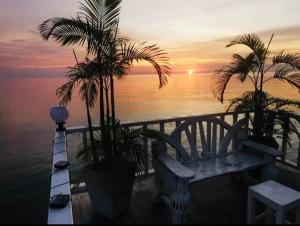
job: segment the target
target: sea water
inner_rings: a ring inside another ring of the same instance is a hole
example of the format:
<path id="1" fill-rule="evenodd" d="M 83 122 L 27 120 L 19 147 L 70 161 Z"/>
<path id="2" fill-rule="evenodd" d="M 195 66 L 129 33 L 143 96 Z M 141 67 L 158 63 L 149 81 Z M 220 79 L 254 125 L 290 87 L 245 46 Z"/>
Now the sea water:
<path id="1" fill-rule="evenodd" d="M 52 155 L 52 142 L 56 124 L 49 118 L 49 109 L 58 103 L 55 93 L 56 89 L 65 82 L 64 78 L 49 77 L 41 78 L 0 79 L 0 212 L 0 223 L 47 223 L 48 202 Z M 222 105 L 214 96 L 211 91 L 212 79 L 212 74 L 200 74 L 188 75 L 178 74 L 169 78 L 168 85 L 158 90 L 159 81 L 156 75 L 131 75 L 122 80 L 116 80 L 116 106 L 117 118 L 124 122 L 140 121 L 223 112 L 226 108 L 227 103 Z M 65 126 L 75 126 L 86 125 L 85 109 L 83 104 L 75 91 L 70 107 L 70 118 Z M 288 98 L 299 99 L 298 91 L 281 82 L 274 82 L 265 87 L 274 95 Z M 229 85 L 225 97 L 227 99 L 237 97 L 247 90 L 252 90 L 251 84 L 247 82 L 242 85 L 236 78 Z M 76 152 L 81 139 L 75 135 L 69 137 L 69 146 L 71 151 Z M 94 124 L 99 124 L 99 107 L 98 103 L 92 113 Z"/>

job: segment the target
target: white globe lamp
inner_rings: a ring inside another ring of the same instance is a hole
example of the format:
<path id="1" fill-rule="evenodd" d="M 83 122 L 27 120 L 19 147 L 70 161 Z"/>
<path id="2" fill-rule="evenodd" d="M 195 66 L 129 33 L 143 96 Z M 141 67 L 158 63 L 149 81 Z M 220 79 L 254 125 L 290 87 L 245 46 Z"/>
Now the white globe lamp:
<path id="1" fill-rule="evenodd" d="M 67 107 L 63 106 L 53 106 L 50 110 L 50 117 L 55 121 L 58 126 L 57 131 L 63 131 L 65 130 L 64 125 L 66 121 L 69 117 L 69 111 Z"/>

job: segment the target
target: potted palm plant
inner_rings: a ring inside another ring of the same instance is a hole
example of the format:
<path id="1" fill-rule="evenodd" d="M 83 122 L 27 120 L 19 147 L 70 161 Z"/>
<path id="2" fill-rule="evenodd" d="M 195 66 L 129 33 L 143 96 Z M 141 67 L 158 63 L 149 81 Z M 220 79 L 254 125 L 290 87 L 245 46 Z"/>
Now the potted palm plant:
<path id="1" fill-rule="evenodd" d="M 117 138 L 115 142 L 115 147 L 114 152 L 111 152 L 111 147 L 107 147 L 109 143 L 97 138 L 94 134 L 91 119 L 90 109 L 95 105 L 98 94 L 98 78 L 95 74 L 95 63 L 86 57 L 85 61 L 78 63 L 70 69 L 67 75 L 68 81 L 63 85 L 57 89 L 57 94 L 60 99 L 60 105 L 66 105 L 71 101 L 74 89 L 78 88 L 81 99 L 85 102 L 90 138 L 90 144 L 78 153 L 78 157 L 83 164 L 82 173 L 94 207 L 97 212 L 110 218 L 114 218 L 129 207 L 132 190 L 135 177 L 144 172 L 144 164 L 145 154 L 142 148 L 143 132 L 141 129 L 130 129 L 121 127 L 119 121 L 109 123 L 105 122 L 105 128 L 109 125 L 115 127 Z M 74 51 L 76 61 L 77 58 Z"/>
<path id="2" fill-rule="evenodd" d="M 79 153 L 79 157 L 84 163 L 83 171 L 84 179 L 87 185 L 88 191 L 96 211 L 110 218 L 114 217 L 128 208 L 134 176 L 141 171 L 143 163 L 141 144 L 141 131 L 122 128 L 116 118 L 114 81 L 115 77 L 122 78 L 128 73 L 135 62 L 146 61 L 153 66 L 159 79 L 159 87 L 162 88 L 167 82 L 167 77 L 170 73 L 168 58 L 165 52 L 155 45 L 148 45 L 144 42 L 140 43 L 132 43 L 126 38 L 120 36 L 118 26 L 121 0 L 85 0 L 85 3 L 80 5 L 80 11 L 75 18 L 51 18 L 40 25 L 39 30 L 44 40 L 52 38 L 63 46 L 69 46 L 78 45 L 87 49 L 87 54 L 93 57 L 93 60 L 87 60 L 82 64 L 78 63 L 72 76 L 68 76 L 69 82 L 58 90 L 59 97 L 63 100 L 62 104 L 67 104 L 70 100 L 75 85 L 82 84 L 80 90 L 82 98 L 86 103 L 91 144 Z M 100 131 L 99 138 L 95 139 L 89 112 L 90 108 L 94 106 L 98 97 L 100 105 Z M 78 75 L 84 79 L 77 79 Z"/>
<path id="3" fill-rule="evenodd" d="M 217 71 L 213 78 L 213 84 L 212 89 L 215 96 L 223 103 L 224 101 L 224 95 L 229 82 L 234 78 L 238 78 L 240 82 L 250 81 L 253 86 L 253 91 L 247 91 L 239 98 L 231 99 L 227 111 L 244 112 L 254 112 L 254 117 L 250 119 L 253 128 L 250 131 L 250 137 L 256 141 L 273 147 L 278 149 L 278 145 L 275 139 L 276 134 L 280 135 L 284 127 L 295 131 L 295 127 L 287 117 L 285 113 L 290 112 L 294 109 L 300 109 L 300 101 L 275 97 L 264 90 L 265 84 L 274 80 L 285 82 L 300 90 L 300 53 L 287 53 L 283 51 L 279 53 L 273 54 L 269 51 L 270 46 L 274 37 L 274 33 L 267 45 L 255 34 L 248 34 L 240 37 L 229 43 L 227 47 L 238 45 L 243 45 L 249 48 L 250 52 L 245 56 L 234 54 L 232 63 L 224 67 Z"/>
<path id="4" fill-rule="evenodd" d="M 145 170 L 145 158 L 146 154 L 142 147 L 143 133 L 141 129 L 130 129 L 120 126 L 119 121 L 115 122 L 116 123 L 110 122 L 116 129 L 117 139 L 113 153 L 107 151 L 106 143 L 101 140 L 96 140 L 96 148 L 99 158 L 94 162 L 94 151 L 92 146 L 79 151 L 78 156 L 82 161 L 84 165 L 82 171 L 82 175 L 86 184 L 93 206 L 96 212 L 101 214 L 109 218 L 114 218 L 129 208 L 133 187 L 136 175 L 141 175 Z"/>

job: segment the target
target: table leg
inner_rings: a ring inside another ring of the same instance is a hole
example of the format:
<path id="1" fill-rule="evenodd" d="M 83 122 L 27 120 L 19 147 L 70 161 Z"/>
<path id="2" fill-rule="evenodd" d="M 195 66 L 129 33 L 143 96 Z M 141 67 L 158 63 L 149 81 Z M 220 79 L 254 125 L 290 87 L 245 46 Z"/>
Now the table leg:
<path id="1" fill-rule="evenodd" d="M 276 224 L 285 224 L 286 220 L 286 213 L 283 208 L 278 208 L 276 212 Z"/>
<path id="2" fill-rule="evenodd" d="M 273 215 L 272 217 L 273 213 L 272 215 L 272 209 L 268 207 L 267 206 L 266 213 L 266 224 L 272 224 L 272 219 Z"/>
<path id="3" fill-rule="evenodd" d="M 300 224 L 300 208 L 297 208 L 296 211 L 296 224 Z"/>
<path id="4" fill-rule="evenodd" d="M 247 224 L 255 224 L 255 200 L 252 196 L 252 195 L 251 191 L 248 191 L 248 196 L 247 213 Z"/>

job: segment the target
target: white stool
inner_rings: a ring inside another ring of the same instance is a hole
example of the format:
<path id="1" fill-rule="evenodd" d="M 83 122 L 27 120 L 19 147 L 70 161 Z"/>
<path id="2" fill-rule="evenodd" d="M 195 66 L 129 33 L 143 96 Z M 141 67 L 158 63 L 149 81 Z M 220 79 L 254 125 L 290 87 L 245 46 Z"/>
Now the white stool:
<path id="1" fill-rule="evenodd" d="M 255 201 L 257 200 L 261 202 L 266 205 L 267 209 L 267 223 L 270 223 L 271 214 L 271 210 L 274 210 L 276 213 L 276 224 L 286 224 L 286 215 L 289 210 L 295 209 L 300 207 L 300 193 L 292 189 L 282 185 L 274 181 L 269 181 L 249 188 L 248 193 L 248 203 L 247 224 L 255 224 L 256 217 L 255 214 Z M 297 212 L 297 223 L 300 223 L 299 218 L 299 209 Z"/>

